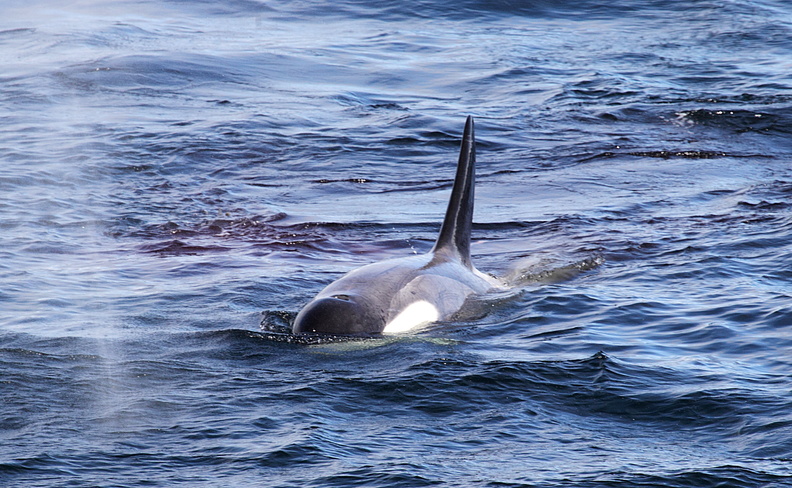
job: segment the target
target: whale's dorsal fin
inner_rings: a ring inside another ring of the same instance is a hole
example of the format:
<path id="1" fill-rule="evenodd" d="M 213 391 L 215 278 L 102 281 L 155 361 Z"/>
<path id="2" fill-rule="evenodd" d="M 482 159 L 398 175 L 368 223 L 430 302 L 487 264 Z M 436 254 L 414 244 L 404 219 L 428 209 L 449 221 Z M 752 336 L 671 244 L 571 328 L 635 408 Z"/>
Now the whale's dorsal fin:
<path id="1" fill-rule="evenodd" d="M 456 174 L 452 192 L 440 233 L 432 250 L 433 253 L 452 256 L 458 258 L 466 267 L 472 267 L 470 256 L 470 239 L 474 206 L 475 168 L 475 142 L 473 117 L 468 116 L 466 121 Z"/>

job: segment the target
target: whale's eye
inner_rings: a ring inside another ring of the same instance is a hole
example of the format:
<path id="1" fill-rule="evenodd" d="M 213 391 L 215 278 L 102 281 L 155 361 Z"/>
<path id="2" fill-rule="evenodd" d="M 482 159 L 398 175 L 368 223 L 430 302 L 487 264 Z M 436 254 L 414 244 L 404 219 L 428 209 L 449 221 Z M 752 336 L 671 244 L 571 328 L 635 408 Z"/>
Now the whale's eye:
<path id="1" fill-rule="evenodd" d="M 345 294 L 338 294 L 336 295 L 332 295 L 332 298 L 338 299 L 339 300 L 348 301 L 350 300 L 350 296 Z"/>

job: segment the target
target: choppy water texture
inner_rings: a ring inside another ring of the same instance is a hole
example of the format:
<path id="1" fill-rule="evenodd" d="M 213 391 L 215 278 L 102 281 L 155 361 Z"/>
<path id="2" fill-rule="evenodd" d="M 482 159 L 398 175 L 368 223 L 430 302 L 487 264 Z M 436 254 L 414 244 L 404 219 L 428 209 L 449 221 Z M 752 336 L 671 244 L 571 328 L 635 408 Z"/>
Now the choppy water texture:
<path id="1" fill-rule="evenodd" d="M 792 485 L 792 9 L 784 0 L 503 1 L 309 2 L 275 1 L 32 1 L 0 6 L 0 483 L 4 486 L 191 486 L 771 487 Z M 296 311 L 325 284 L 358 265 L 430 249 L 448 198 L 464 116 L 477 117 L 479 169 L 473 251 L 479 269 L 539 278 L 573 263 L 600 258 L 604 263 L 563 281 L 530 283 L 517 295 L 484 297 L 470 320 L 435 325 L 412 335 L 357 341 L 300 342 L 285 332 Z"/>

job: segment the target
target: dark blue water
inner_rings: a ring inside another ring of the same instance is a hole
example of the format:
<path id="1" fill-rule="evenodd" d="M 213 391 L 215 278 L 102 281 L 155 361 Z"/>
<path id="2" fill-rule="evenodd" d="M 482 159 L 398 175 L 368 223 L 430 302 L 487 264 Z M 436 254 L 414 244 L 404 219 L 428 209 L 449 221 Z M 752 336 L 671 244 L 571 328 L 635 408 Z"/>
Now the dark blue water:
<path id="1" fill-rule="evenodd" d="M 419 486 L 498 487 L 792 487 L 792 9 L 785 0 L 542 1 L 272 2 L 43 0 L 0 5 L 0 485 L 11 487 Z M 464 117 L 476 116 L 479 162 L 473 254 L 479 269 L 523 278 L 516 293 L 482 297 L 465 321 L 437 324 L 414 334 L 359 341 L 302 342 L 286 333 L 296 311 L 323 286 L 358 265 L 430 249 L 448 198 Z M 602 262 L 580 273 L 557 273 L 580 262 Z"/>

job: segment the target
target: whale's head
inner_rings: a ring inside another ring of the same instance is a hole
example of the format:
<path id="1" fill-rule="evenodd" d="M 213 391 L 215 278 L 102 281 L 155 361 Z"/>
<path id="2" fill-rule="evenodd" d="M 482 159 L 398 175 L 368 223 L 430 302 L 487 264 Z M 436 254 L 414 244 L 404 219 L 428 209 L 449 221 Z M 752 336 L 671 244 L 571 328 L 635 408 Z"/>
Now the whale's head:
<path id="1" fill-rule="evenodd" d="M 365 298 L 356 294 L 336 294 L 325 297 L 318 297 L 306 305 L 298 314 L 292 328 L 294 334 L 307 333 L 358 335 L 377 333 L 383 329 L 384 312 L 371 306 Z"/>

